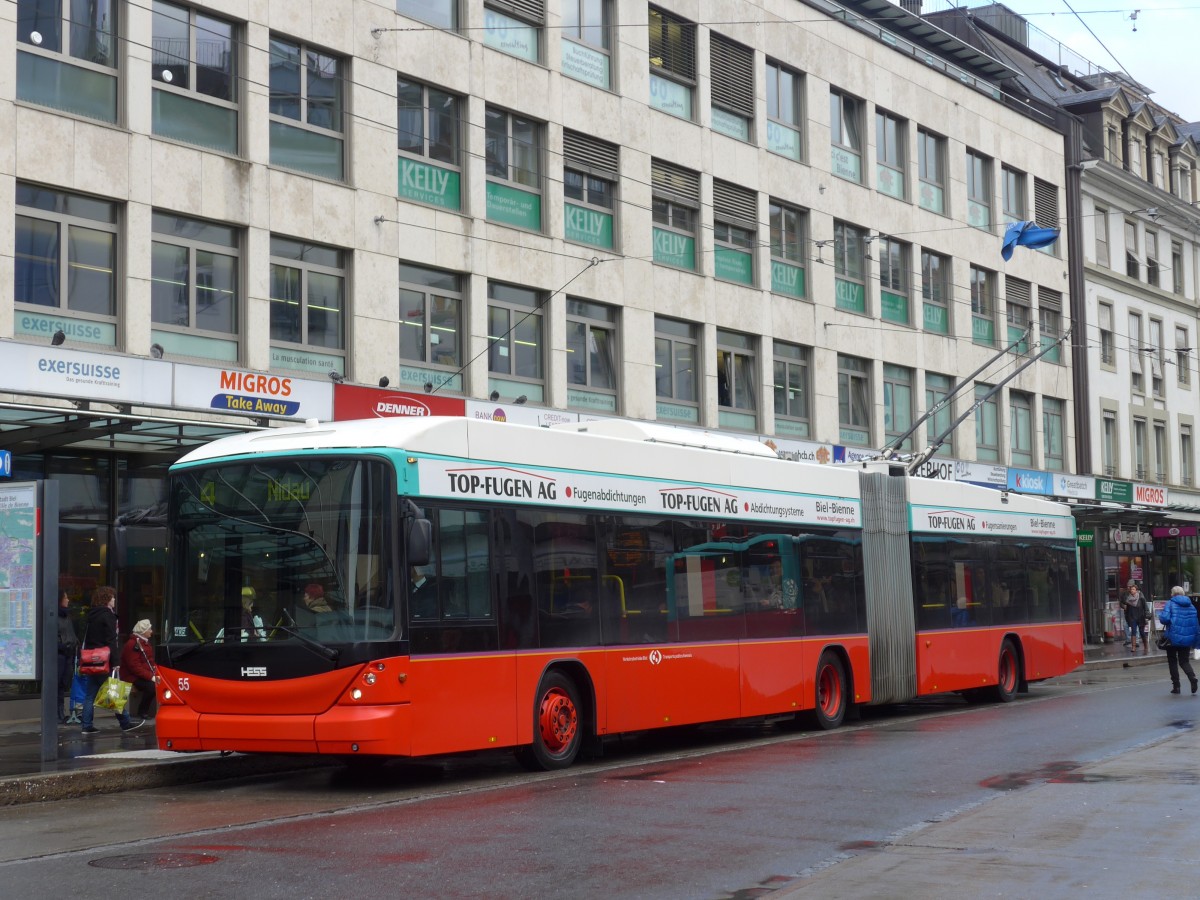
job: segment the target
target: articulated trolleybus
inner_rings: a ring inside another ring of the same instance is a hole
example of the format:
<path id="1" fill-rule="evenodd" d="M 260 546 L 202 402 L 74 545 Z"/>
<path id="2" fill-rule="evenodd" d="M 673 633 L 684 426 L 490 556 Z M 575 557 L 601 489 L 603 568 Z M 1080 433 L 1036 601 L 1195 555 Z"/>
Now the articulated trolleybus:
<path id="1" fill-rule="evenodd" d="M 530 768 L 563 768 L 607 735 L 702 722 L 801 715 L 831 729 L 857 704 L 886 704 L 940 692 L 1010 701 L 1030 682 L 1067 673 L 1083 662 L 1074 522 L 1065 506 L 990 489 L 908 478 L 883 464 L 837 467 L 784 462 L 758 442 L 611 420 L 544 429 L 467 419 L 437 417 L 307 424 L 227 438 L 190 453 L 172 469 L 170 571 L 157 734 L 162 749 L 405 757 L 511 747 Z"/>

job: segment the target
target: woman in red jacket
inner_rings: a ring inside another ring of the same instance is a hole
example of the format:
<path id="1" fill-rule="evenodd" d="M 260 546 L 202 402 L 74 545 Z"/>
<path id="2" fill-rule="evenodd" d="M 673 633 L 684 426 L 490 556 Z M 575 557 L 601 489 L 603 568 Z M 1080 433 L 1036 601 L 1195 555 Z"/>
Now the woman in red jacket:
<path id="1" fill-rule="evenodd" d="M 156 691 L 157 673 L 154 657 L 154 647 L 151 641 L 152 635 L 152 626 L 149 620 L 143 619 L 137 623 L 122 649 L 120 665 L 120 675 L 121 679 L 132 684 L 138 691 L 137 718 L 143 720 L 152 717 Z"/>

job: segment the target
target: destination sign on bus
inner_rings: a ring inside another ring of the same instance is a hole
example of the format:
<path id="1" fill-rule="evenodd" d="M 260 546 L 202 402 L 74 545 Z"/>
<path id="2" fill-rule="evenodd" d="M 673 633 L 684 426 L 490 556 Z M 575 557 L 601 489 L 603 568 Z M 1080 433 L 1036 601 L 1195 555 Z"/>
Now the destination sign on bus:
<path id="1" fill-rule="evenodd" d="M 744 489 L 737 487 L 674 483 L 604 474 L 567 472 L 534 467 L 493 464 L 468 464 L 447 460 L 418 459 L 419 490 L 423 496 L 510 502 L 572 508 L 641 511 L 768 521 L 788 521 L 848 527 L 860 526 L 861 508 L 858 498 L 821 497 Z"/>
<path id="2" fill-rule="evenodd" d="M 912 532 L 919 532 L 976 534 L 994 536 L 1033 537 L 1053 537 L 1070 538 L 1074 536 L 1074 520 L 1067 516 L 1052 516 L 982 510 L 969 510 L 914 506 L 910 510 Z"/>

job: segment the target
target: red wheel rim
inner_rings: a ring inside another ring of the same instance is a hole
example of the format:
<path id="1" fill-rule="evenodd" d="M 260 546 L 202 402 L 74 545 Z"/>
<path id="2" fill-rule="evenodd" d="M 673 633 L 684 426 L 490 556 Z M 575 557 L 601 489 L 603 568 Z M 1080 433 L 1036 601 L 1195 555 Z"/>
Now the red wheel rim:
<path id="1" fill-rule="evenodd" d="M 542 699 L 539 711 L 539 724 L 542 741 L 547 750 L 554 755 L 568 750 L 578 730 L 578 712 L 569 695 L 559 688 L 553 688 L 546 693 Z"/>
<path id="2" fill-rule="evenodd" d="M 1014 653 L 1008 646 L 1001 651 L 999 679 L 1001 688 L 1008 694 L 1016 689 L 1017 676 L 1017 667 Z"/>
<path id="3" fill-rule="evenodd" d="M 818 679 L 818 706 L 823 715 L 831 719 L 835 717 L 842 703 L 842 686 L 835 667 L 831 665 L 826 665 L 821 669 Z"/>

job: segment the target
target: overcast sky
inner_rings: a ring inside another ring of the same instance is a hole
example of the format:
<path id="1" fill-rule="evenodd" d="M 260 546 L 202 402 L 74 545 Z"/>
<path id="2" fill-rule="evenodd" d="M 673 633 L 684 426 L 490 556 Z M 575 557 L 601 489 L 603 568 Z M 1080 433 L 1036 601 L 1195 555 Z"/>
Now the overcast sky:
<path id="1" fill-rule="evenodd" d="M 1134 0 L 1138 5 L 1121 8 L 1123 4 L 1102 0 L 1006 0 L 1006 5 L 1027 18 L 1030 23 L 1101 68 L 1123 70 L 1150 90 L 1153 100 L 1190 122 L 1200 121 L 1200 0 Z M 1138 9 L 1136 21 L 1129 18 Z"/>

